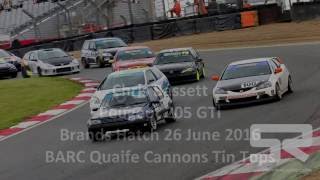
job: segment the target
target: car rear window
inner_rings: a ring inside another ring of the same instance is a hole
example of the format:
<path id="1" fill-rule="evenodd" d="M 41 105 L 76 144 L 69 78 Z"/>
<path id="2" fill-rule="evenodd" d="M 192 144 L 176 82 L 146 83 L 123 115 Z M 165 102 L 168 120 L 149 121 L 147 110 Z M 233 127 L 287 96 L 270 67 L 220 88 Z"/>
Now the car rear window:
<path id="1" fill-rule="evenodd" d="M 228 66 L 223 74 L 221 79 L 224 80 L 241 78 L 254 76 L 258 76 L 271 74 L 270 66 L 269 65 L 267 61 L 263 61 L 263 62 L 252 63 L 240 64 L 234 65 L 230 65 Z"/>
<path id="2" fill-rule="evenodd" d="M 177 63 L 182 62 L 190 62 L 194 61 L 194 59 L 192 55 L 189 50 L 186 50 L 184 51 L 166 52 L 158 54 L 157 59 L 156 57 L 155 63 L 156 65 L 163 64 Z"/>
<path id="3" fill-rule="evenodd" d="M 110 75 L 104 82 L 100 87 L 100 90 L 104 90 L 120 88 L 128 87 L 132 87 L 140 85 L 144 85 L 146 84 L 145 81 L 144 72 L 136 72 L 132 73 L 120 74 L 114 75 Z"/>
<path id="4" fill-rule="evenodd" d="M 148 48 L 144 48 L 142 49 L 138 49 L 128 50 L 120 51 L 118 55 L 118 59 L 121 61 L 131 60 L 140 59 L 151 58 L 155 57 L 154 53 Z"/>

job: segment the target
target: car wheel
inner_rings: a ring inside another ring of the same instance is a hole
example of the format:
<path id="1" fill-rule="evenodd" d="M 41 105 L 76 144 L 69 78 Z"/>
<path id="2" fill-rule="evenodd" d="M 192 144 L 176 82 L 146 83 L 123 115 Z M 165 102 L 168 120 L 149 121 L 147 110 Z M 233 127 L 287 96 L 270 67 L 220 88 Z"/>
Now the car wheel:
<path id="1" fill-rule="evenodd" d="M 17 73 L 15 73 L 11 75 L 11 78 L 16 78 L 17 77 Z"/>
<path id="2" fill-rule="evenodd" d="M 105 63 L 103 62 L 102 58 L 98 58 L 97 61 L 99 65 L 100 68 L 104 68 L 105 67 Z"/>
<path id="3" fill-rule="evenodd" d="M 280 88 L 279 84 L 276 84 L 275 93 L 276 91 L 275 99 L 279 101 L 282 99 L 281 89 Z"/>
<path id="4" fill-rule="evenodd" d="M 21 73 L 23 78 L 29 78 L 32 77 L 28 74 L 28 70 L 24 67 L 21 68 Z"/>
<path id="5" fill-rule="evenodd" d="M 103 131 L 89 131 L 89 137 L 92 142 L 99 142 L 104 140 L 104 135 Z"/>
<path id="6" fill-rule="evenodd" d="M 156 118 L 154 115 L 150 120 L 145 130 L 148 132 L 153 132 L 157 130 L 158 123 Z"/>
<path id="7" fill-rule="evenodd" d="M 43 76 L 42 71 L 40 67 L 38 67 L 37 72 L 38 70 L 38 74 L 41 78 Z"/>
<path id="8" fill-rule="evenodd" d="M 166 123 L 171 123 L 176 121 L 175 114 L 175 110 L 174 105 L 172 105 L 169 111 L 169 117 L 165 119 Z"/>
<path id="9" fill-rule="evenodd" d="M 84 57 L 82 60 L 82 64 L 85 69 L 91 68 L 90 67 L 90 63 L 89 65 Z"/>
<path id="10" fill-rule="evenodd" d="M 289 76 L 288 85 L 288 91 L 289 93 L 293 93 L 293 84 L 291 76 Z"/>

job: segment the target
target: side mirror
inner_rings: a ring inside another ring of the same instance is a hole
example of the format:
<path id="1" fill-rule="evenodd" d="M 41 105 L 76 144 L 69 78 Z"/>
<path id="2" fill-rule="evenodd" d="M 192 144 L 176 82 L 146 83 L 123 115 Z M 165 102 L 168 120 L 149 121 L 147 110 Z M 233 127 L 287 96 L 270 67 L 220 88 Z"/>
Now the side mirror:
<path id="1" fill-rule="evenodd" d="M 159 104 L 160 102 L 160 100 L 158 99 L 154 99 L 153 101 L 152 99 L 150 103 L 153 104 Z"/>
<path id="2" fill-rule="evenodd" d="M 201 58 L 197 58 L 196 62 L 197 61 L 198 62 L 202 62 L 204 60 Z"/>
<path id="3" fill-rule="evenodd" d="M 216 75 L 215 75 L 210 78 L 214 81 L 219 81 L 220 79 L 220 77 Z"/>
<path id="4" fill-rule="evenodd" d="M 99 110 L 99 108 L 93 108 L 93 109 L 91 110 L 95 112 Z"/>
<path id="5" fill-rule="evenodd" d="M 37 62 L 37 59 L 32 59 L 29 61 Z"/>
<path id="6" fill-rule="evenodd" d="M 275 74 L 281 73 L 283 70 L 281 67 L 275 69 Z"/>

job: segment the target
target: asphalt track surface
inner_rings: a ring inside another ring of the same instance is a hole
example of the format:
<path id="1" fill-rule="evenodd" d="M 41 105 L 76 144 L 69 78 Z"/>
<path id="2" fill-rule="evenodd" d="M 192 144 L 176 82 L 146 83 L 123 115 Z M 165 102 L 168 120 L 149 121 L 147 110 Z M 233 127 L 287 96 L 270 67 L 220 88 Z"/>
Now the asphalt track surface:
<path id="1" fill-rule="evenodd" d="M 179 85 L 175 88 L 201 87 L 205 86 L 209 89 L 206 93 L 210 96 L 197 96 L 189 97 L 177 95 L 174 99 L 177 107 L 191 107 L 192 118 L 179 118 L 177 122 L 172 124 L 161 124 L 157 132 L 160 136 L 159 140 L 151 141 L 116 139 L 98 143 L 93 143 L 89 141 L 61 141 L 60 134 L 60 129 L 66 129 L 77 132 L 86 132 L 86 122 L 89 118 L 89 107 L 86 105 L 64 116 L 4 141 L 0 142 L 0 180 L 33 179 L 124 179 L 192 179 L 222 167 L 232 162 L 215 159 L 211 152 L 220 150 L 235 155 L 237 161 L 242 158 L 240 151 L 258 152 L 263 149 L 251 148 L 247 138 L 229 141 L 225 138 L 228 134 L 226 129 L 248 129 L 253 124 L 295 124 L 308 123 L 318 127 L 320 123 L 319 117 L 320 103 L 319 99 L 320 89 L 320 45 L 300 45 L 296 46 L 221 50 L 201 53 L 206 64 L 207 78 L 197 83 Z M 281 102 L 270 103 L 259 105 L 226 110 L 221 112 L 221 118 L 214 117 L 198 118 L 196 112 L 199 107 L 212 107 L 211 90 L 215 83 L 208 77 L 214 74 L 220 73 L 227 64 L 231 61 L 264 56 L 278 56 L 284 59 L 293 76 L 295 93 L 285 96 Z M 143 156 L 146 151 L 163 154 L 208 154 L 210 162 L 200 163 L 147 163 Z M 106 163 L 101 165 L 91 162 L 87 156 L 90 152 L 97 151 L 107 154 L 118 153 L 128 150 L 141 156 L 141 160 L 137 163 Z M 51 163 L 46 163 L 46 151 L 61 152 L 73 151 L 77 152 L 82 151 L 86 153 L 85 162 Z M 200 132 L 220 132 L 220 141 L 193 140 L 189 141 L 185 140 L 188 129 Z M 110 72 L 110 68 L 101 69 L 93 68 L 73 76 L 100 80 Z M 170 130 L 181 129 L 182 140 L 174 141 L 163 140 Z"/>

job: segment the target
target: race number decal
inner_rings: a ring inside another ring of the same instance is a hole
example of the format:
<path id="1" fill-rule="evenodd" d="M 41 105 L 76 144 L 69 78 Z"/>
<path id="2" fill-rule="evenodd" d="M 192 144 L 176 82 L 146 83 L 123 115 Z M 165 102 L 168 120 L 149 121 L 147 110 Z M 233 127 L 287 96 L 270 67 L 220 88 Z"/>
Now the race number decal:
<path id="1" fill-rule="evenodd" d="M 258 84 L 257 80 L 256 82 L 246 82 L 241 84 L 241 88 L 247 88 L 254 87 Z"/>

